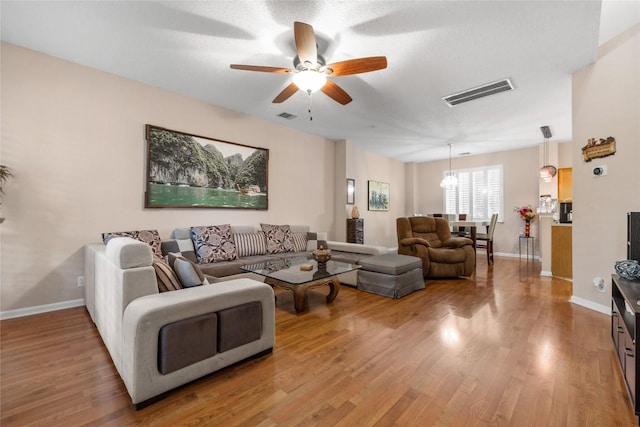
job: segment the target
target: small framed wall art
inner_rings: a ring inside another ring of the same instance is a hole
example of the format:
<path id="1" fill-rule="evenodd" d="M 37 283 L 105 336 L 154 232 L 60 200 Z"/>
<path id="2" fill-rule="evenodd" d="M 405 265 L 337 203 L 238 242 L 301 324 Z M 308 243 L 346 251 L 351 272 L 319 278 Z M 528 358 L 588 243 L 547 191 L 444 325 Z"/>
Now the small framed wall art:
<path id="1" fill-rule="evenodd" d="M 347 178 L 347 199 L 346 203 L 352 206 L 355 202 L 355 180 L 350 178 Z"/>
<path id="2" fill-rule="evenodd" d="M 368 210 L 373 211 L 389 211 L 390 195 L 390 188 L 389 183 L 379 182 L 380 181 L 368 180 Z"/>

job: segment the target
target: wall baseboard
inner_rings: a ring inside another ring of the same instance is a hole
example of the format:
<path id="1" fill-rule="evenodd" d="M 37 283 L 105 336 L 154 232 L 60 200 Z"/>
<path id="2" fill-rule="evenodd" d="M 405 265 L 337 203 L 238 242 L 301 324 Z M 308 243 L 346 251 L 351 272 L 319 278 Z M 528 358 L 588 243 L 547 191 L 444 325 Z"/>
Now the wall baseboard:
<path id="1" fill-rule="evenodd" d="M 548 277 L 552 277 L 552 272 L 550 271 L 541 271 L 540 274 L 540 276 Z"/>
<path id="2" fill-rule="evenodd" d="M 521 256 L 519 254 L 505 253 L 494 252 L 494 256 L 497 257 L 502 257 L 517 258 L 521 257 L 524 261 L 526 259 L 524 255 L 524 254 Z M 538 260 L 541 258 L 537 255 L 533 257 L 533 259 Z"/>
<path id="3" fill-rule="evenodd" d="M 15 318 L 44 313 L 54 311 L 82 306 L 84 306 L 84 299 L 78 299 L 76 300 L 72 300 L 56 303 L 37 306 L 11 310 L 0 312 L 0 320 Z"/>
<path id="4" fill-rule="evenodd" d="M 604 314 L 611 315 L 611 307 L 596 303 L 592 301 L 581 298 L 574 295 L 570 298 L 570 302 L 584 307 L 592 310 L 600 312 Z"/>

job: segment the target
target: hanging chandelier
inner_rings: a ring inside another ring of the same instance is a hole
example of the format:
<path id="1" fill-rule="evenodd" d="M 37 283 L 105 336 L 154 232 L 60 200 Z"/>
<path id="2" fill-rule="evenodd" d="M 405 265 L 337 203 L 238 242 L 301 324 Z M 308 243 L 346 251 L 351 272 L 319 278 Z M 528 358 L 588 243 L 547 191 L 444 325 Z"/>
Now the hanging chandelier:
<path id="1" fill-rule="evenodd" d="M 552 135 L 550 130 L 548 126 L 542 126 L 541 129 L 544 138 L 543 147 L 543 156 L 544 166 L 539 170 L 540 178 L 545 182 L 551 182 L 552 178 L 556 175 L 557 171 L 556 166 L 550 165 L 549 158 L 549 139 Z"/>
<path id="2" fill-rule="evenodd" d="M 452 189 L 456 188 L 458 184 L 458 180 L 454 173 L 452 172 L 451 167 L 451 148 L 452 144 L 448 144 L 449 148 L 449 170 L 445 174 L 445 176 L 441 182 L 440 187 L 447 189 Z"/>

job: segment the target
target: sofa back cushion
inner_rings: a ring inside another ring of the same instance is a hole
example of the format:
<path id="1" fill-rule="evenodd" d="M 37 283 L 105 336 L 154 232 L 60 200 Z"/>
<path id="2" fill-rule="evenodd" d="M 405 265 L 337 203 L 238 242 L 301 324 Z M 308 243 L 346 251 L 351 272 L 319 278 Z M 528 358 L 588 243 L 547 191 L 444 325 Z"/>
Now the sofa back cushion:
<path id="1" fill-rule="evenodd" d="M 163 256 L 166 256 L 171 253 L 180 255 L 184 257 L 190 261 L 197 263 L 197 258 L 193 242 L 189 237 L 185 239 L 173 239 L 162 241 L 161 246 Z"/>
<path id="2" fill-rule="evenodd" d="M 278 253 L 290 252 L 294 251 L 294 244 L 291 230 L 289 225 L 279 225 L 261 224 L 261 228 L 266 237 L 267 253 L 273 254 Z"/>
<path id="3" fill-rule="evenodd" d="M 112 232 L 102 233 L 102 239 L 106 246 L 109 240 L 115 237 L 129 237 L 147 244 L 152 247 L 153 256 L 156 257 L 162 258 L 161 241 L 159 234 L 157 230 L 138 230 L 134 231 L 130 231 Z"/>
<path id="4" fill-rule="evenodd" d="M 191 227 L 190 231 L 192 241 L 193 241 L 199 263 L 209 263 L 221 261 L 227 261 L 237 259 L 237 252 L 230 224 L 223 225 Z"/>
<path id="5" fill-rule="evenodd" d="M 258 255 L 263 255 L 267 253 L 266 244 L 266 238 L 264 232 L 254 232 L 250 233 L 234 233 L 233 237 L 237 248 L 237 254 L 239 258 Z"/>

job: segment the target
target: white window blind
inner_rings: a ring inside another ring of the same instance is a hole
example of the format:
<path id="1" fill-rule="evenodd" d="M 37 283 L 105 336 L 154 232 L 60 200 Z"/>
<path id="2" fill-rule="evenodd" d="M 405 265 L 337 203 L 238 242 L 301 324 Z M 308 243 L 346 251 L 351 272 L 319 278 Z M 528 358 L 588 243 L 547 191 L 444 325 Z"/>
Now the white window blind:
<path id="1" fill-rule="evenodd" d="M 500 221 L 503 217 L 503 168 L 501 164 L 492 166 L 455 170 L 451 170 L 458 180 L 458 186 L 452 189 L 447 188 L 443 189 L 444 212 L 448 214 L 465 213 L 469 221 L 489 221 L 493 213 L 498 213 Z"/>

